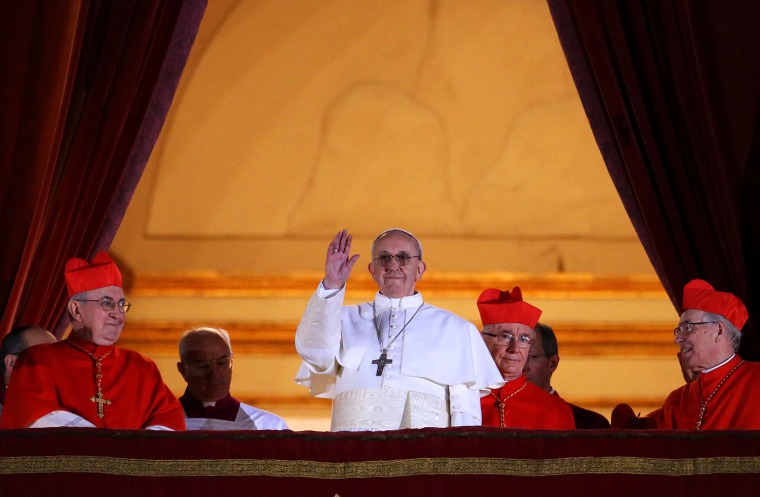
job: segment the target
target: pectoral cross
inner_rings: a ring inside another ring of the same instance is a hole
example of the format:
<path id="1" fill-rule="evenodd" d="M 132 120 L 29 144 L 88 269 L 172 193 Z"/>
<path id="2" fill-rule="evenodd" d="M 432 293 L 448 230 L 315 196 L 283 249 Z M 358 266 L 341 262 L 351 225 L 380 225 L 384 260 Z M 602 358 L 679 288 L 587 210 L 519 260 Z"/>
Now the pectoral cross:
<path id="1" fill-rule="evenodd" d="M 111 405 L 111 401 L 104 398 L 102 391 L 98 391 L 96 396 L 91 397 L 90 400 L 91 401 L 98 404 L 98 417 L 102 419 L 104 416 L 104 405 Z"/>
<path id="2" fill-rule="evenodd" d="M 378 359 L 372 361 L 372 364 L 377 364 L 377 369 L 376 376 L 381 376 L 383 372 L 385 365 L 393 363 L 392 359 L 387 359 L 387 350 L 383 350 Z"/>

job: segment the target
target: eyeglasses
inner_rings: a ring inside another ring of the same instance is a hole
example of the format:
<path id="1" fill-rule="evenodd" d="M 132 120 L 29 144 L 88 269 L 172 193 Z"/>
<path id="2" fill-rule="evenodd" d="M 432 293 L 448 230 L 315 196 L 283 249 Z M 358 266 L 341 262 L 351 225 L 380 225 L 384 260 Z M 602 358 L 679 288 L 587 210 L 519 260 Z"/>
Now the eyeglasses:
<path id="1" fill-rule="evenodd" d="M 391 260 L 395 260 L 399 266 L 405 266 L 406 262 L 413 258 L 418 258 L 421 256 L 413 256 L 403 253 L 397 255 L 383 254 L 373 257 L 373 261 L 379 262 L 381 266 L 386 267 L 390 264 Z"/>
<path id="2" fill-rule="evenodd" d="M 536 341 L 528 335 L 520 335 L 516 336 L 511 334 L 498 335 L 485 332 L 481 332 L 484 335 L 490 336 L 495 338 L 495 344 L 503 346 L 510 346 L 514 343 L 517 342 L 518 347 L 523 349 L 528 348 Z"/>
<path id="3" fill-rule="evenodd" d="M 98 300 L 76 299 L 76 301 L 83 302 L 98 302 L 101 309 L 105 311 L 109 311 L 113 310 L 118 305 L 119 311 L 127 313 L 131 307 L 132 304 L 125 299 L 121 299 L 116 301 L 109 297 L 104 297 Z"/>
<path id="4" fill-rule="evenodd" d="M 679 323 L 678 327 L 674 328 L 674 337 L 679 335 L 679 333 L 684 336 L 690 334 L 694 329 L 695 325 L 710 324 L 714 324 L 720 321 L 696 322 L 682 321 L 684 322 Z"/>
<path id="5" fill-rule="evenodd" d="M 544 354 L 529 354 L 528 356 L 528 360 L 535 360 L 541 357 L 548 357 L 548 355 Z"/>
<path id="6" fill-rule="evenodd" d="M 233 359 L 230 357 L 225 357 L 210 361 L 199 361 L 191 363 L 184 363 L 187 373 L 196 376 L 204 376 L 213 371 L 214 370 L 219 370 L 224 371 L 232 368 Z"/>

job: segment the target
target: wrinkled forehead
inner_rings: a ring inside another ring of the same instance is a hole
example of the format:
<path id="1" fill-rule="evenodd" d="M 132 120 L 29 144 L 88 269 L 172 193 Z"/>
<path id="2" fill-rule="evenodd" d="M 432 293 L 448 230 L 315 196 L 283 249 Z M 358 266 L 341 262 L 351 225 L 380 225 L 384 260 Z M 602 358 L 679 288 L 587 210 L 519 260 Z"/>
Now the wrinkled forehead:
<path id="1" fill-rule="evenodd" d="M 705 312 L 701 310 L 695 309 L 687 309 L 681 314 L 680 318 L 680 322 L 688 321 L 691 322 L 700 322 L 704 320 Z"/>
<path id="2" fill-rule="evenodd" d="M 184 347 L 187 352 L 200 351 L 211 351 L 223 354 L 222 355 L 230 353 L 230 349 L 223 337 L 215 333 L 207 331 L 200 331 L 189 335 L 184 338 Z"/>
<path id="3" fill-rule="evenodd" d="M 124 293 L 122 288 L 117 286 L 109 286 L 95 289 L 87 291 L 88 298 L 94 300 L 98 300 L 104 297 L 108 297 L 113 300 L 117 301 L 124 298 Z"/>
<path id="4" fill-rule="evenodd" d="M 371 252 L 373 256 L 383 252 L 405 251 L 412 255 L 422 255 L 422 248 L 420 243 L 411 233 L 401 230 L 388 230 L 380 235 L 374 240 L 371 248 Z"/>
<path id="5" fill-rule="evenodd" d="M 483 330 L 485 332 L 499 334 L 509 333 L 515 335 L 528 335 L 534 338 L 536 334 L 533 329 L 526 325 L 519 323 L 498 323 L 492 324 L 484 325 Z"/>

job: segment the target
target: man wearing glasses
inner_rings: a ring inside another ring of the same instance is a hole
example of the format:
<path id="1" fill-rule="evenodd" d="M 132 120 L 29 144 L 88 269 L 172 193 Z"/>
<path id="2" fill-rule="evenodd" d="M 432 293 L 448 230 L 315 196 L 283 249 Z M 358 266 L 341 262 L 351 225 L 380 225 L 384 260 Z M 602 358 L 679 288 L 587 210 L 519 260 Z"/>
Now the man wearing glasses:
<path id="1" fill-rule="evenodd" d="M 716 291 L 707 281 L 695 279 L 684 286 L 682 312 L 678 326 L 674 330 L 674 342 L 678 345 L 683 371 L 696 372 L 697 378 L 672 392 L 666 399 L 657 420 L 657 428 L 695 430 L 760 429 L 760 364 L 743 361 L 737 354 L 741 338 L 741 329 L 748 318 L 748 312 L 742 301 L 732 293 Z"/>
<path id="2" fill-rule="evenodd" d="M 32 347 L 19 356 L 10 379 L 0 428 L 77 426 L 119 429 L 159 429 L 182 430 L 186 427 L 181 405 L 164 383 L 154 362 L 138 353 L 115 345 L 121 334 L 131 304 L 124 298 L 121 273 L 108 253 L 100 252 L 90 262 L 77 258 L 69 259 L 64 270 L 69 299 L 66 308 L 73 328 L 67 339 L 59 342 Z"/>
<path id="3" fill-rule="evenodd" d="M 511 292 L 493 288 L 482 291 L 477 303 L 483 325 L 482 336 L 503 378 L 507 382 L 500 388 L 492 389 L 488 396 L 481 398 L 483 425 L 505 428 L 544 429 L 575 429 L 573 414 L 569 406 L 564 400 L 545 391 L 527 380 L 523 372 L 531 346 L 535 340 L 535 328 L 542 311 L 523 300 L 520 288 L 516 286 Z"/>
<path id="4" fill-rule="evenodd" d="M 392 430 L 410 428 L 481 425 L 479 397 L 492 386 L 503 382 L 473 324 L 449 312 L 425 303 L 416 286 L 426 269 L 421 244 L 410 232 L 390 228 L 373 241 L 368 269 L 379 290 L 372 300 L 358 305 L 343 306 L 347 280 L 360 255 L 350 253 L 352 237 L 346 230 L 339 232 L 329 245 L 326 255 L 325 276 L 309 303 L 296 332 L 295 343 L 303 362 L 295 380 L 300 384 L 309 387 L 313 396 L 333 399 L 331 431 Z"/>
<path id="5" fill-rule="evenodd" d="M 187 430 L 284 430 L 289 428 L 282 418 L 271 413 L 243 403 L 231 396 L 230 391 L 232 376 L 233 356 L 229 335 L 225 329 L 209 327 L 199 327 L 186 331 L 179 340 L 180 361 L 177 365 L 178 370 L 187 384 L 186 392 L 179 399 L 185 411 Z"/>

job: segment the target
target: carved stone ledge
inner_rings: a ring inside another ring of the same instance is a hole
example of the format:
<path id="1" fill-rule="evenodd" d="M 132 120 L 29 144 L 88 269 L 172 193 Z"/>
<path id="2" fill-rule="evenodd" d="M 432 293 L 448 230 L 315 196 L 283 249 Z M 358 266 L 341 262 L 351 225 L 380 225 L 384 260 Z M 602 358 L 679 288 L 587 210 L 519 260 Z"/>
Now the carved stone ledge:
<path id="1" fill-rule="evenodd" d="M 178 339 L 182 332 L 195 326 L 210 325 L 221 327 L 230 332 L 236 354 L 295 355 L 294 338 L 297 322 L 265 322 L 244 323 L 234 322 L 202 323 L 175 321 L 130 321 L 119 342 L 121 346 L 137 350 L 143 353 L 176 353 Z M 560 343 L 562 356 L 674 356 L 676 350 L 672 340 L 671 323 L 642 323 L 597 324 L 555 323 L 553 327 Z"/>
<path id="2" fill-rule="evenodd" d="M 533 298 L 570 298 L 574 299 L 591 298 L 656 298 L 669 299 L 657 278 L 646 276 L 596 276 L 581 274 L 568 274 L 532 275 L 501 273 L 448 273 L 426 274 L 418 284 L 419 290 L 432 297 L 477 297 L 482 290 L 489 287 L 510 288 L 517 284 Z M 138 297 L 177 296 L 238 297 L 294 297 L 307 297 L 311 295 L 323 275 L 319 273 L 298 273 L 255 275 L 239 275 L 204 272 L 200 273 L 145 273 L 135 275 L 129 294 Z M 368 273 L 359 272 L 352 275 L 347 290 L 349 298 L 361 298 L 376 291 L 376 286 Z"/>

